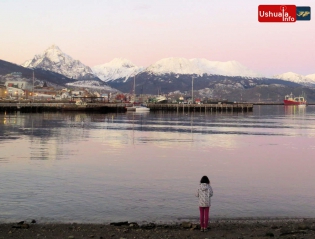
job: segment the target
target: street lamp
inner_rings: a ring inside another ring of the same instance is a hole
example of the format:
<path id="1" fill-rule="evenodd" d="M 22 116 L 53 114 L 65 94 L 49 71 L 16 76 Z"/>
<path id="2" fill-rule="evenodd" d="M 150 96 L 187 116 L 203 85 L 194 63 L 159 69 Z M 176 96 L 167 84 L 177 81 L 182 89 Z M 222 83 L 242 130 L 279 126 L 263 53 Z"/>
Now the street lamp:
<path id="1" fill-rule="evenodd" d="M 198 77 L 193 77 L 192 75 L 192 103 L 194 103 L 194 99 L 193 90 L 193 80 Z"/>

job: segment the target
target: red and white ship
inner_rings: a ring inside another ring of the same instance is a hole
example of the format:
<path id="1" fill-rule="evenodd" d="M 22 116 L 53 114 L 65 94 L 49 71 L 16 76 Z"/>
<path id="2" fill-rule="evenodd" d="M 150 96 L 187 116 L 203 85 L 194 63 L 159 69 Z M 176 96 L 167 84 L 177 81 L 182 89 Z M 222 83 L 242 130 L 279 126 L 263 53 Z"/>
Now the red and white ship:
<path id="1" fill-rule="evenodd" d="M 300 96 L 298 97 L 294 97 L 292 93 L 290 95 L 286 95 L 284 101 L 284 105 L 306 105 L 307 102 L 304 97 Z"/>

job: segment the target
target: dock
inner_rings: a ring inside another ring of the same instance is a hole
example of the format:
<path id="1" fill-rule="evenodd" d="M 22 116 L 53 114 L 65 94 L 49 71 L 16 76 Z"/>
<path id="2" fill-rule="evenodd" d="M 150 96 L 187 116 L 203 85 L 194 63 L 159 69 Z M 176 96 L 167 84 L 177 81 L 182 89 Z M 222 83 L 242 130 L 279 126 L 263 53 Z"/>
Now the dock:
<path id="1" fill-rule="evenodd" d="M 223 103 L 219 104 L 147 104 L 151 111 L 165 111 L 186 112 L 248 112 L 253 111 L 253 104 L 243 103 L 229 103 L 231 104 L 226 103 L 227 104 Z"/>
<path id="2" fill-rule="evenodd" d="M 27 113 L 28 112 L 35 112 L 58 111 L 81 111 L 92 112 L 107 113 L 114 112 L 118 113 L 126 111 L 126 106 L 131 105 L 127 103 L 87 103 L 87 105 L 79 106 L 74 103 L 52 102 L 29 102 L 25 103 L 13 102 L 0 102 L 0 111 L 18 111 Z M 162 104 L 150 103 L 146 106 L 150 108 L 150 111 L 162 111 L 185 112 L 249 112 L 253 111 L 253 104 L 245 103 L 237 103 L 227 104 L 223 103 L 219 104 Z"/>

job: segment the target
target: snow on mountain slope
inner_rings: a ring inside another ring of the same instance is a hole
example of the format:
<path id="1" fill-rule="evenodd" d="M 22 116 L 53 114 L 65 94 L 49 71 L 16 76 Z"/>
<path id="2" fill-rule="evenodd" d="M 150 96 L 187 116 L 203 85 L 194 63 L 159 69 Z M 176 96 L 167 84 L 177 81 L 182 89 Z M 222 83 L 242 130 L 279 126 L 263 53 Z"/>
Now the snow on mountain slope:
<path id="1" fill-rule="evenodd" d="M 315 74 L 308 74 L 310 75 L 306 75 L 306 77 L 314 81 L 315 83 Z"/>
<path id="2" fill-rule="evenodd" d="M 315 74 L 311 75 L 304 76 L 293 72 L 287 72 L 279 75 L 275 75 L 274 78 L 290 81 L 297 83 L 304 84 L 315 84 Z"/>
<path id="3" fill-rule="evenodd" d="M 230 76 L 234 76 L 253 77 L 261 77 L 261 75 L 251 70 L 244 66 L 240 63 L 236 61 L 218 62 L 220 61 L 210 61 L 206 59 L 201 59 L 195 58 L 190 60 L 192 62 L 200 68 L 204 73 L 211 74 Z"/>
<path id="4" fill-rule="evenodd" d="M 102 80 L 106 82 L 107 81 L 125 78 L 125 82 L 129 77 L 133 76 L 143 70 L 143 67 L 139 67 L 135 65 L 130 61 L 126 59 L 120 58 L 116 58 L 111 61 L 107 63 L 101 65 L 97 65 L 93 67 L 92 68 L 93 71 L 95 75 L 96 75 Z"/>
<path id="5" fill-rule="evenodd" d="M 117 92 L 117 90 L 107 85 L 104 84 L 106 83 L 100 83 L 99 81 L 89 80 L 81 80 L 71 83 L 67 83 L 66 85 L 77 87 L 84 88 L 96 89 L 108 91 Z"/>
<path id="6" fill-rule="evenodd" d="M 23 63 L 22 66 L 29 68 L 40 68 L 58 73 L 74 79 L 78 79 L 88 74 L 93 74 L 93 73 L 90 67 L 86 66 L 79 61 L 74 59 L 62 52 L 58 46 L 53 45 L 47 49 L 43 54 L 39 55 L 35 55 L 34 58 Z"/>
<path id="7" fill-rule="evenodd" d="M 170 57 L 172 58 L 165 58 L 160 60 L 146 68 L 145 71 L 155 74 L 159 75 L 171 73 L 180 74 L 203 74 L 204 72 L 195 64 L 189 60 L 184 58 L 174 57 Z"/>
<path id="8" fill-rule="evenodd" d="M 261 77 L 261 75 L 247 68 L 236 61 L 218 62 L 220 61 L 210 61 L 206 59 L 201 59 L 195 58 L 190 60 L 183 58 L 177 58 L 174 57 L 170 58 L 166 58 L 162 59 L 146 68 L 146 71 L 151 73 L 160 75 L 169 73 L 182 74 L 196 74 L 200 75 L 205 74 L 212 74 L 230 76 L 257 77 Z"/>

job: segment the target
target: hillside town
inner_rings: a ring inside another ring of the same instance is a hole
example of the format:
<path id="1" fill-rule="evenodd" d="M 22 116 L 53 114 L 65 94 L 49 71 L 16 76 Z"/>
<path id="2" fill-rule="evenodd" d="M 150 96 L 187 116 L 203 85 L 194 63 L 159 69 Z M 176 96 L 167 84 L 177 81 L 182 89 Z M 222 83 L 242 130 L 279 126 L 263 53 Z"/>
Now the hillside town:
<path id="1" fill-rule="evenodd" d="M 197 104 L 203 103 L 198 97 L 192 100 L 191 92 L 182 93 L 178 92 L 166 94 L 153 95 L 145 94 L 134 94 L 134 92 L 124 93 L 118 91 L 107 91 L 103 89 L 97 88 L 96 89 L 83 87 L 75 87 L 71 86 L 63 88 L 59 86 L 56 87 L 49 85 L 44 81 L 38 81 L 35 79 L 24 78 L 21 72 L 13 72 L 4 76 L 1 76 L 0 91 L 0 100 L 5 101 L 22 101 L 30 102 L 37 101 L 54 102 L 58 101 L 65 102 L 74 102 L 79 99 L 89 102 L 123 103 L 137 102 L 146 103 L 177 103 L 190 104 L 193 102 Z M 202 100 L 208 100 L 207 98 Z"/>

